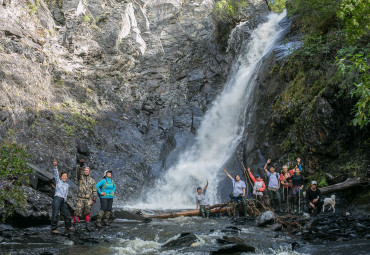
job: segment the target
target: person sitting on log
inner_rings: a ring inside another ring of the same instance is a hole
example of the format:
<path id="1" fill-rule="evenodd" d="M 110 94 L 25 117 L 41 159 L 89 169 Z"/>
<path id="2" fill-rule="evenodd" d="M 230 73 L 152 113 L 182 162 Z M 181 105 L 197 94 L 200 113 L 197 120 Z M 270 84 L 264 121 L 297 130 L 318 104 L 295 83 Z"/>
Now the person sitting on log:
<path id="1" fill-rule="evenodd" d="M 312 180 L 311 187 L 307 188 L 306 193 L 306 200 L 308 211 L 310 215 L 315 215 L 315 216 L 320 212 L 322 208 L 323 202 L 321 198 L 321 192 L 317 187 L 317 182 Z"/>
<path id="2" fill-rule="evenodd" d="M 264 182 L 262 178 L 257 174 L 254 177 L 253 174 L 251 172 L 250 168 L 248 168 L 248 173 L 251 179 L 254 184 L 253 189 L 253 195 L 255 196 L 256 200 L 262 203 L 263 192 L 264 192 L 266 187 Z"/>
<path id="3" fill-rule="evenodd" d="M 203 218 L 209 218 L 210 211 L 209 206 L 210 206 L 208 200 L 206 196 L 206 192 L 208 185 L 208 181 L 208 179 L 202 193 L 202 188 L 200 187 L 197 188 L 196 202 L 196 208 L 197 210 L 200 206 L 200 212 Z M 208 209 L 205 208 L 208 207 Z"/>
<path id="4" fill-rule="evenodd" d="M 268 166 L 271 162 L 271 159 L 268 159 L 264 167 L 264 170 L 266 174 L 269 179 L 268 188 L 268 193 L 270 201 L 271 202 L 274 209 L 277 210 L 282 211 L 281 203 L 280 188 L 280 176 L 276 171 L 275 173 L 275 169 L 272 165 L 269 169 L 269 171 L 267 170 Z M 275 201 L 275 197 L 276 199 L 279 207 L 277 207 L 277 205 Z"/>
<path id="5" fill-rule="evenodd" d="M 239 174 L 235 175 L 235 179 L 224 169 L 225 174 L 231 179 L 233 184 L 233 188 L 232 197 L 235 203 L 234 208 L 234 209 L 237 213 L 239 204 L 240 202 L 243 206 L 244 212 L 244 216 L 246 217 L 248 216 L 247 212 L 247 208 L 245 200 L 246 186 L 245 182 L 241 180 Z"/>

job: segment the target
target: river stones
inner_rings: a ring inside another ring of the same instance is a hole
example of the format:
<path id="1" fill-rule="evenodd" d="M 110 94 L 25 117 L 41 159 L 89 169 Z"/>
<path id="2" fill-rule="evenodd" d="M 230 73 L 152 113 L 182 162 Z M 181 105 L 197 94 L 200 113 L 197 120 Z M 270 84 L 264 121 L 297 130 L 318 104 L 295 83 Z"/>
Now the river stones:
<path id="1" fill-rule="evenodd" d="M 257 217 L 255 222 L 256 226 L 257 226 L 261 227 L 274 222 L 276 218 L 274 213 L 271 211 L 265 211 L 261 216 Z"/>
<path id="2" fill-rule="evenodd" d="M 226 247 L 222 247 L 219 249 L 215 251 L 210 252 L 210 254 L 231 254 L 245 252 L 255 252 L 255 247 L 244 244 L 235 244 Z"/>
<path id="3" fill-rule="evenodd" d="M 162 247 L 171 248 L 182 247 L 186 246 L 190 246 L 194 243 L 198 241 L 198 238 L 192 233 L 182 233 L 179 237 L 173 240 L 171 240 L 165 243 Z"/>

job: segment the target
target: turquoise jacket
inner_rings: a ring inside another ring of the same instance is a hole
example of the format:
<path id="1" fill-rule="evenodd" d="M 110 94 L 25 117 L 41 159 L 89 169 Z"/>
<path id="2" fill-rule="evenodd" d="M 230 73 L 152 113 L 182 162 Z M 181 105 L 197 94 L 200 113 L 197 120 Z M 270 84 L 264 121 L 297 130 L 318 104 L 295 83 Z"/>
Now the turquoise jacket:
<path id="1" fill-rule="evenodd" d="M 116 190 L 116 186 L 114 182 L 114 181 L 107 177 L 104 177 L 100 182 L 96 184 L 97 191 L 101 199 L 102 198 L 113 198 L 115 190 Z M 107 194 L 103 196 L 102 197 L 101 193 L 104 192 Z"/>

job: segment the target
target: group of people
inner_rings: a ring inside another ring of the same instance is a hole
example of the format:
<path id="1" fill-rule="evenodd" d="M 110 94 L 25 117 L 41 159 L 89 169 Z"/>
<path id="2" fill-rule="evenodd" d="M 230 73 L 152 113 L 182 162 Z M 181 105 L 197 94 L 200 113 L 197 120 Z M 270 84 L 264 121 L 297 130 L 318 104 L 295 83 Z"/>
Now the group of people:
<path id="1" fill-rule="evenodd" d="M 305 199 L 303 198 L 304 178 L 301 173 L 302 169 L 301 163 L 301 159 L 297 157 L 297 163 L 293 170 L 288 170 L 288 165 L 283 165 L 280 175 L 271 164 L 271 159 L 268 159 L 264 167 L 264 171 L 266 174 L 268 181 L 267 192 L 270 203 L 274 210 L 277 211 L 283 212 L 282 202 L 286 202 L 286 212 L 299 213 L 303 211 L 304 204 L 306 204 L 309 214 L 315 214 L 319 213 L 322 207 L 323 203 L 316 181 L 312 181 L 310 187 L 306 189 Z M 240 204 L 243 208 L 244 216 L 247 217 L 246 193 L 247 187 L 245 182 L 241 180 L 240 175 L 236 174 L 234 179 L 225 169 L 224 172 L 232 180 L 232 192 L 230 196 L 234 202 L 234 211 L 238 211 Z M 249 167 L 247 170 L 248 177 L 253 184 L 252 198 L 259 204 L 263 204 L 264 202 L 263 198 L 266 187 L 264 180 L 257 174 L 253 175 Z M 196 203 L 196 209 L 200 204 L 200 209 L 202 217 L 208 217 L 209 213 L 206 209 L 209 204 L 205 195 L 208 184 L 208 180 L 207 183 L 203 190 L 199 187 L 197 188 Z"/>
<path id="2" fill-rule="evenodd" d="M 80 160 L 79 164 L 76 168 L 76 176 L 78 184 L 77 199 L 75 206 L 72 228 L 72 220 L 66 203 L 69 189 L 68 178 L 68 172 L 63 172 L 59 173 L 57 168 L 58 164 L 56 158 L 53 161 L 53 172 L 56 180 L 55 193 L 52 204 L 51 231 L 52 234 L 59 234 L 57 227 L 59 211 L 64 218 L 66 231 L 71 231 L 79 229 L 80 218 L 84 216 L 86 226 L 86 230 L 91 231 L 91 210 L 94 203 L 95 205 L 98 195 L 100 199 L 100 210 L 97 219 L 95 223 L 96 227 L 101 228 L 103 223 L 105 225 L 109 225 L 109 219 L 111 214 L 113 202 L 114 193 L 116 189 L 116 185 L 112 179 L 112 171 L 105 171 L 104 176 L 97 184 L 90 174 L 90 168 L 85 164 L 84 159 Z"/>

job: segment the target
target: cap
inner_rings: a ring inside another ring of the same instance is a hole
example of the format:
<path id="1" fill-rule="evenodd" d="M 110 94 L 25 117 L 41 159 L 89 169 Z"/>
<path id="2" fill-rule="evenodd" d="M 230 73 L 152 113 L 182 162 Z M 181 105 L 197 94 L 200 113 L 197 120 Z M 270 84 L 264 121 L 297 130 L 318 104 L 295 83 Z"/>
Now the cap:
<path id="1" fill-rule="evenodd" d="M 317 182 L 316 181 L 312 181 L 311 184 L 312 185 L 316 184 L 317 186 Z"/>
<path id="2" fill-rule="evenodd" d="M 259 178 L 260 176 L 261 175 L 257 174 L 256 173 L 255 178 Z"/>
<path id="3" fill-rule="evenodd" d="M 106 170 L 104 173 L 104 178 L 108 172 L 112 173 L 112 171 L 110 170 Z"/>

